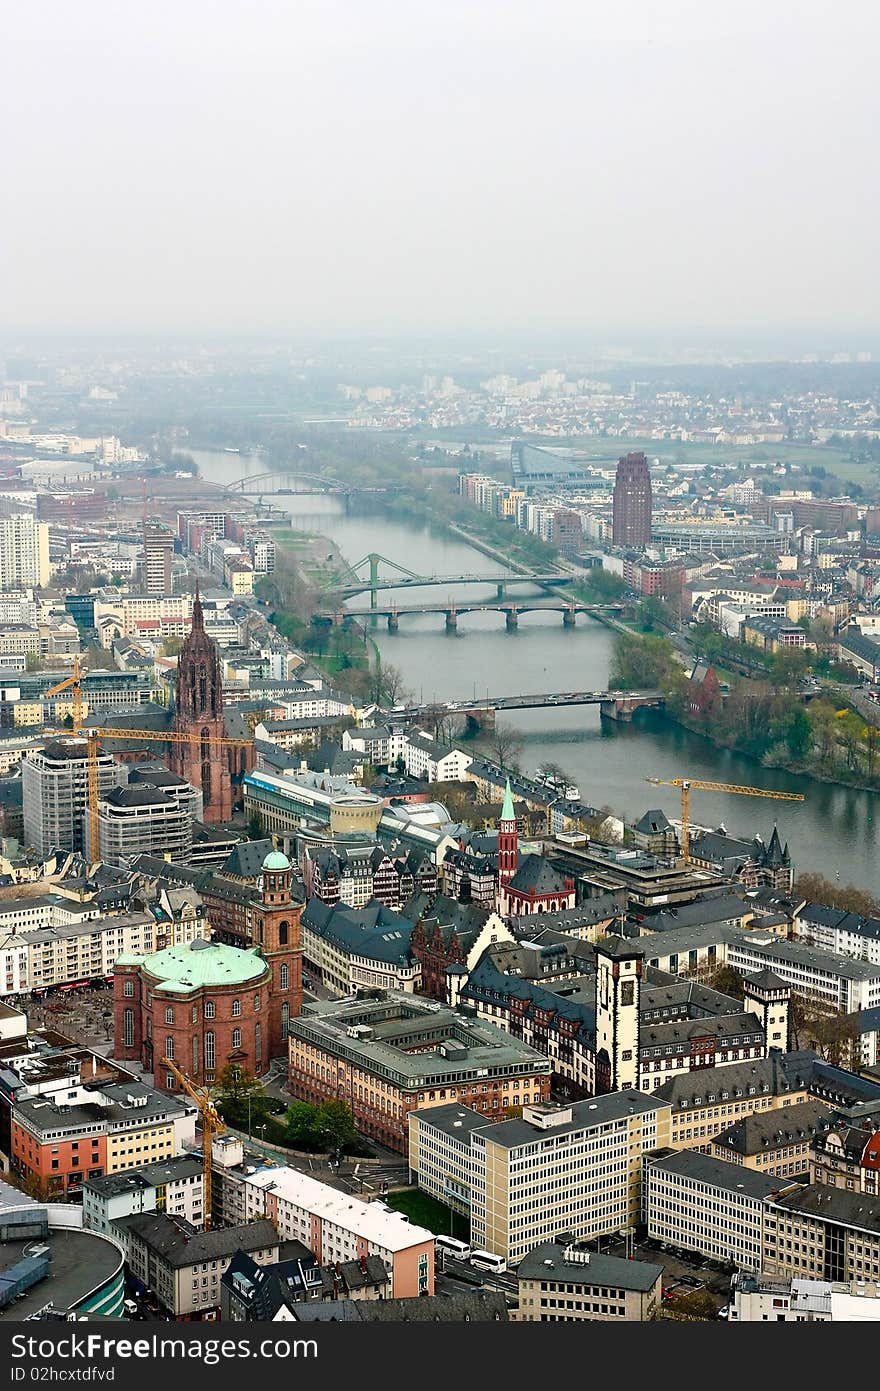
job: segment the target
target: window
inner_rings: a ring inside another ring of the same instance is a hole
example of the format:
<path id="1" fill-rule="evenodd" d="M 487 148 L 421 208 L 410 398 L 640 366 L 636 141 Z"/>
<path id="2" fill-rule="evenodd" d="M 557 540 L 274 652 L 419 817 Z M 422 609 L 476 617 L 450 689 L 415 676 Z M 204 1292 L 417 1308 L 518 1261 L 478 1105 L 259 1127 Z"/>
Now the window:
<path id="1" fill-rule="evenodd" d="M 231 1012 L 233 1017 L 241 1017 L 241 1003 L 239 999 L 234 999 L 232 1002 L 232 1007 Z"/>
<path id="2" fill-rule="evenodd" d="M 233 1049 L 239 1049 L 241 1045 L 242 1036 L 240 1028 L 237 1028 L 232 1031 L 232 1045 Z"/>
<path id="3" fill-rule="evenodd" d="M 199 1038 L 197 1034 L 194 1034 L 192 1038 L 192 1063 L 193 1071 L 197 1074 L 199 1066 Z"/>
<path id="4" fill-rule="evenodd" d="M 254 1035 L 255 1045 L 255 1059 L 258 1064 L 261 1060 L 262 1053 L 261 1040 L 261 1026 L 258 1021 L 255 1025 Z M 283 1009 L 282 1011 L 282 1022 L 283 1020 Z"/>
<path id="5" fill-rule="evenodd" d="M 204 1011 L 205 1018 L 215 1018 L 215 1006 L 214 1002 L 209 1000 L 205 1002 Z"/>
<path id="6" fill-rule="evenodd" d="M 134 1046 L 134 1010 L 127 1007 L 124 1011 L 124 1040 L 125 1046 L 130 1047 Z"/>
<path id="7" fill-rule="evenodd" d="M 259 1012 L 261 1007 L 261 1001 L 259 991 L 254 996 L 254 1003 L 253 1007 L 255 1012 Z"/>
<path id="8" fill-rule="evenodd" d="M 170 1059 L 173 1059 L 174 1055 L 174 1040 L 173 1036 L 166 1036 L 165 1056 Z"/>
<path id="9" fill-rule="evenodd" d="M 287 921 L 282 921 L 279 925 L 279 945 L 288 945 L 289 925 Z"/>
<path id="10" fill-rule="evenodd" d="M 289 1005 L 287 1001 L 282 1001 L 281 1015 L 282 1035 L 283 1038 L 288 1036 L 289 1028 Z"/>
<path id="11" fill-rule="evenodd" d="M 124 997 L 131 998 L 134 994 L 134 984 L 133 980 L 126 980 L 124 983 Z"/>
<path id="12" fill-rule="evenodd" d="M 213 1071 L 215 1066 L 215 1035 L 213 1031 L 207 1031 L 204 1040 L 205 1064 L 206 1070 Z"/>
<path id="13" fill-rule="evenodd" d="M 289 966 L 284 962 L 280 967 L 280 990 L 286 990 L 289 988 Z"/>
<path id="14" fill-rule="evenodd" d="M 174 1023 L 173 1008 L 169 1006 L 165 1010 L 165 1024 L 170 1024 Z"/>

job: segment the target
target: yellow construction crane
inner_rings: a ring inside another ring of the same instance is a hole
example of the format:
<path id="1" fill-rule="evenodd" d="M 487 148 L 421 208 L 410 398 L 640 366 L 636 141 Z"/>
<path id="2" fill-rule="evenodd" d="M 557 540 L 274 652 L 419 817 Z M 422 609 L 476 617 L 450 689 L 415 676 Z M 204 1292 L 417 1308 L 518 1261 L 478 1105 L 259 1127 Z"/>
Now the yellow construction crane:
<path id="1" fill-rule="evenodd" d="M 212 1189 L 212 1170 L 211 1165 L 213 1137 L 224 1132 L 226 1127 L 208 1090 L 199 1086 L 170 1059 L 163 1056 L 160 1061 L 176 1079 L 182 1090 L 194 1101 L 200 1113 L 203 1145 L 203 1163 L 204 1185 L 203 1203 L 204 1209 L 203 1230 L 208 1231 L 211 1227 Z"/>
<path id="2" fill-rule="evenodd" d="M 773 791 L 760 788 L 699 779 L 666 779 L 650 777 L 645 780 L 656 785 L 666 785 L 681 788 L 681 853 L 685 863 L 690 863 L 690 821 L 689 816 L 690 796 L 691 790 L 705 790 L 781 800 L 805 801 L 804 795 L 794 793 Z"/>
<path id="3" fill-rule="evenodd" d="M 84 705 L 82 693 L 82 672 L 79 654 L 74 657 L 73 674 L 55 685 L 45 693 L 46 697 L 58 694 L 69 688 L 72 696 L 72 717 L 73 733 L 79 737 L 87 737 L 87 802 L 89 829 L 89 845 L 98 848 L 99 838 L 99 818 L 98 811 L 99 785 L 96 740 L 89 737 L 89 732 L 84 729 Z M 100 857 L 97 850 L 93 856 L 96 860 Z"/>
<path id="4" fill-rule="evenodd" d="M 49 696 L 69 687 L 73 693 L 73 733 L 87 740 L 87 802 L 89 831 L 88 842 L 93 862 L 100 859 L 99 783 L 98 768 L 98 740 L 103 737 L 107 738 L 148 740 L 172 743 L 201 743 L 201 736 L 197 730 L 190 733 L 165 730 L 146 730 L 117 727 L 84 726 L 78 659 L 75 659 L 74 674 L 45 693 Z M 210 746 L 253 746 L 253 738 L 212 736 L 207 741 Z"/>

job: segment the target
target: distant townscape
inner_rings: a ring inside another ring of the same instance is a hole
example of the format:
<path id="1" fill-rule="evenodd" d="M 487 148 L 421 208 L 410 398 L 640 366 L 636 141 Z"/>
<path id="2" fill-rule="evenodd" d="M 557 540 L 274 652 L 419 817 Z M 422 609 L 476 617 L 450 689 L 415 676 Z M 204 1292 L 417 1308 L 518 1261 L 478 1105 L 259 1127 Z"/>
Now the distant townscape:
<path id="1" fill-rule="evenodd" d="M 222 1321 L 830 1321 L 880 1318 L 880 890 L 833 873 L 836 848 L 860 829 L 873 846 L 873 811 L 828 815 L 824 861 L 805 846 L 802 808 L 841 784 L 873 810 L 880 784 L 880 375 L 863 352 L 763 368 L 728 361 L 729 389 L 697 387 L 687 366 L 659 371 L 609 358 L 515 373 L 410 356 L 387 387 L 356 358 L 225 358 L 219 403 L 212 352 L 165 360 L 83 351 L 6 359 L 0 386 L 0 1318 Z M 519 720 L 532 711 L 571 735 L 573 719 L 616 740 L 618 779 L 637 777 L 639 802 L 574 771 L 573 737 L 536 763 Z M 377 528 L 389 518 L 415 535 L 466 547 L 474 568 L 454 575 L 407 557 L 344 550 L 343 521 Z M 648 728 L 700 741 L 703 771 L 654 769 L 640 739 Z M 515 655 L 487 689 L 479 648 L 490 623 Z M 405 664 L 408 624 L 432 653 L 417 694 Z M 602 677 L 586 677 L 588 631 L 611 644 Z M 726 797 L 724 822 L 705 809 Z"/>

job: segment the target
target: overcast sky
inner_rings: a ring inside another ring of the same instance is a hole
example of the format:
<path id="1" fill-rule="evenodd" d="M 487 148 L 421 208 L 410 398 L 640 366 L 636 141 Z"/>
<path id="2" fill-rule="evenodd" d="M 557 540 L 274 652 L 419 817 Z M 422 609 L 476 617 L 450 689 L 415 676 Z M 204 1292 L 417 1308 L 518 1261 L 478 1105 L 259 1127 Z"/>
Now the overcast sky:
<path id="1" fill-rule="evenodd" d="M 874 337 L 880 326 L 878 283 L 878 6 L 868 0 L 626 0 L 270 0 L 27 0 L 4 10 L 0 122 L 3 132 L 0 280 L 6 328 L 189 331 L 573 330 L 588 337 L 708 334 L 738 337 L 796 330 Z"/>

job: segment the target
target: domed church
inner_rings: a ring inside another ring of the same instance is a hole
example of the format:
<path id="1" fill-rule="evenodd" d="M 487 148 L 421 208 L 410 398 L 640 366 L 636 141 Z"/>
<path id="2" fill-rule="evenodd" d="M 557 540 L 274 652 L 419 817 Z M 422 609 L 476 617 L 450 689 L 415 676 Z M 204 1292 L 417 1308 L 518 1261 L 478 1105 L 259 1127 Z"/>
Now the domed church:
<path id="1" fill-rule="evenodd" d="M 261 906 L 254 916 L 254 945 L 246 949 L 201 939 L 143 956 L 130 954 L 119 957 L 114 966 L 115 1058 L 136 1061 L 153 1074 L 155 1086 L 171 1091 L 180 1090 L 172 1072 L 160 1065 L 163 1057 L 171 1058 L 194 1082 L 211 1086 L 228 1063 L 236 1063 L 257 1075 L 266 1071 L 271 1058 L 285 1056 L 289 1019 L 299 1016 L 302 1006 L 301 905 L 291 900 L 292 863 L 280 850 L 270 850 L 262 864 Z"/>

